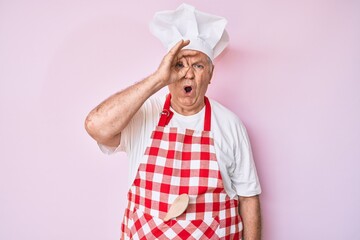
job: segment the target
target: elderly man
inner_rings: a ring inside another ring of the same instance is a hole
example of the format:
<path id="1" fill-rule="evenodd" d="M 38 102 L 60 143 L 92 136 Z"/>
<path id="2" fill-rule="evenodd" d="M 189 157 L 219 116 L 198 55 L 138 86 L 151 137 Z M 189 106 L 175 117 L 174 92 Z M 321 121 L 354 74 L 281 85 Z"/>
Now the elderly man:
<path id="1" fill-rule="evenodd" d="M 151 25 L 151 31 L 170 49 L 155 72 L 143 80 L 111 96 L 90 112 L 86 120 L 86 130 L 98 143 L 104 152 L 126 151 L 130 159 L 130 182 L 128 196 L 128 205 L 125 211 L 122 227 L 122 239 L 235 239 L 256 240 L 260 239 L 260 205 L 258 196 L 261 191 L 245 128 L 234 114 L 214 100 L 208 99 L 205 95 L 213 75 L 214 67 L 212 60 L 227 46 L 228 36 L 225 30 L 226 19 L 201 12 L 189 5 L 184 4 L 174 11 L 157 12 Z M 170 93 L 165 97 L 152 96 L 159 90 L 167 86 Z"/>

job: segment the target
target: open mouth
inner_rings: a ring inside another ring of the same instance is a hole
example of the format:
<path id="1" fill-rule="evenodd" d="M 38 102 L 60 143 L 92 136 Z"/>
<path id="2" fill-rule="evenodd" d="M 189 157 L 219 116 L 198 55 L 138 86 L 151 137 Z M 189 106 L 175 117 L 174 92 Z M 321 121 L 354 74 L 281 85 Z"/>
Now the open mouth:
<path id="1" fill-rule="evenodd" d="M 185 92 L 188 93 L 192 91 L 192 87 L 191 86 L 187 86 L 185 87 L 184 88 Z"/>

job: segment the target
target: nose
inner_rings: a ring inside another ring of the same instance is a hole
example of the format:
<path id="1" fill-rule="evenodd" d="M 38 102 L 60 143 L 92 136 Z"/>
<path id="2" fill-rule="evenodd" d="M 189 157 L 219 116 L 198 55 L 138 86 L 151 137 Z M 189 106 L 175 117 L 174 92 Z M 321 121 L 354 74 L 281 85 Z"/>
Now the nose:
<path id="1" fill-rule="evenodd" d="M 188 71 L 186 73 L 185 78 L 188 79 L 194 79 L 195 75 L 194 74 L 194 69 L 191 67 L 189 67 Z"/>

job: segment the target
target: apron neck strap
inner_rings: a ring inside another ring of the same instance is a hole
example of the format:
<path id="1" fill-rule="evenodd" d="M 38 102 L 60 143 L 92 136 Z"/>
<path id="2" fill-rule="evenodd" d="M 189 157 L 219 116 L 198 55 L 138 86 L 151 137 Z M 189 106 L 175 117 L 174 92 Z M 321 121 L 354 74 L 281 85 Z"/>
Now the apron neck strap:
<path id="1" fill-rule="evenodd" d="M 163 127 L 165 127 L 170 121 L 173 116 L 174 113 L 170 110 L 171 102 L 171 94 L 168 94 L 165 101 L 164 105 L 163 110 L 161 113 L 159 121 L 158 126 Z M 205 112 L 204 127 L 204 131 L 210 131 L 211 129 L 211 106 L 209 101 L 207 97 L 205 95 L 204 99 L 205 103 Z"/>

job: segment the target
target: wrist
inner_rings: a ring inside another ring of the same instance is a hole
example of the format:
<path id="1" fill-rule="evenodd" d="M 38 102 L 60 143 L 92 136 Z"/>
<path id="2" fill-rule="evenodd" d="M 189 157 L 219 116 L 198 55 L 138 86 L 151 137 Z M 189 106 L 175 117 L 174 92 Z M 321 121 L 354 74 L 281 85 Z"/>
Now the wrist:
<path id="1" fill-rule="evenodd" d="M 148 77 L 148 81 L 158 90 L 159 90 L 168 85 L 168 79 L 164 78 L 164 76 L 163 76 L 157 72 L 155 72 Z"/>
<path id="2" fill-rule="evenodd" d="M 163 88 L 163 87 L 167 86 L 167 85 L 164 79 L 159 76 L 159 74 L 155 73 L 154 73 L 144 80 L 151 86 L 151 90 L 152 88 L 154 92 L 156 92 Z"/>

